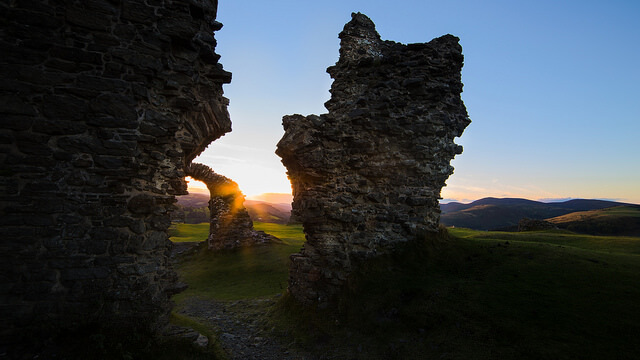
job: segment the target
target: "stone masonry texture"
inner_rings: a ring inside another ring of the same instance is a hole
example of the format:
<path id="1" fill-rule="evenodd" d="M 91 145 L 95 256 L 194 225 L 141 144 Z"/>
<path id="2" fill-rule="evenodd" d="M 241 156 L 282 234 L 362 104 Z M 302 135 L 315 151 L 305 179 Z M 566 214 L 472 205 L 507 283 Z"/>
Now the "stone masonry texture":
<path id="1" fill-rule="evenodd" d="M 293 115 L 282 118 L 285 133 L 276 150 L 286 168 L 293 187 L 293 215 L 302 222 L 307 240 L 300 253 L 292 255 L 288 290 L 293 297 L 303 304 L 325 306 L 332 302 L 350 275 L 362 262 L 382 254 L 392 252 L 406 242 L 422 238 L 438 229 L 440 191 L 453 171 L 450 161 L 463 150 L 453 142 L 470 122 L 460 95 L 462 91 L 461 74 L 463 63 L 462 50 L 457 37 L 446 35 L 425 43 L 403 45 L 395 42 L 381 40 L 372 21 L 363 14 L 355 13 L 340 34 L 341 44 L 339 61 L 326 70 L 334 80 L 331 89 L 331 98 L 325 105 L 329 112 L 322 115 Z"/>
<path id="2" fill-rule="evenodd" d="M 210 143 L 232 129 L 222 88 L 232 77 L 218 62 L 213 34 L 223 26 L 216 21 L 217 0 L 13 0 L 0 2 L 0 208 L 0 345 L 4 350 L 28 338 L 47 337 L 61 329 L 70 329 L 98 322 L 105 325 L 159 329 L 167 320 L 176 276 L 169 263 L 170 242 L 166 233 L 176 195 L 186 194 L 184 167 Z"/>
<path id="3" fill-rule="evenodd" d="M 272 241 L 279 241 L 275 238 L 261 231 L 254 230 L 252 221 L 247 210 L 244 206 L 245 195 L 240 191 L 237 183 L 228 178 L 216 173 L 206 165 L 197 163 L 191 163 L 185 169 L 185 174 L 196 180 L 202 181 L 208 188 L 210 195 L 209 207 L 210 213 L 210 229 L 207 244 L 209 250 L 228 250 L 257 245 L 266 244 Z"/>

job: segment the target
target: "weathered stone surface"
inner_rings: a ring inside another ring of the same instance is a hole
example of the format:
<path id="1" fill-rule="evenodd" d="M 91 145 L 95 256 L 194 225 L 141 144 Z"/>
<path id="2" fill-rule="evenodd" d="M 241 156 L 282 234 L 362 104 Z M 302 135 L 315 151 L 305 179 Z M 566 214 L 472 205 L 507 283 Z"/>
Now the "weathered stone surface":
<path id="1" fill-rule="evenodd" d="M 209 209 L 210 213 L 210 232 L 207 241 L 209 250 L 226 250 L 264 244 L 271 242 L 279 242 L 278 239 L 261 231 L 254 230 L 252 221 L 244 205 L 244 196 L 235 182 L 228 178 L 216 173 L 206 165 L 196 163 L 192 163 L 184 169 L 186 175 L 203 182 L 207 187 L 210 193 Z"/>
<path id="2" fill-rule="evenodd" d="M 169 261 L 168 214 L 174 207 L 174 195 L 186 193 L 183 168 L 211 142 L 232 129 L 221 87 L 232 78 L 217 62 L 213 32 L 221 27 L 215 23 L 217 0 L 182 1 L 90 0 L 82 1 L 0 1 L 0 72 L 2 80 L 0 87 L 0 241 L 0 353 L 27 339 L 45 339 L 59 330 L 97 322 L 155 329 L 165 324 L 171 305 L 169 296 L 176 291 L 175 276 Z"/>
<path id="3" fill-rule="evenodd" d="M 289 292 L 302 303 L 324 305 L 331 301 L 350 274 L 363 261 L 375 256 L 393 251 L 401 244 L 420 238 L 438 228 L 440 191 L 453 170 L 449 161 L 463 149 L 452 141 L 461 134 L 470 121 L 460 95 L 462 90 L 461 75 L 463 57 L 457 37 L 447 34 L 428 43 L 407 45 L 381 40 L 372 21 L 358 12 L 340 33 L 341 45 L 339 62 L 326 70 L 334 80 L 331 90 L 332 97 L 325 105 L 330 113 L 318 116 L 291 115 L 283 118 L 285 133 L 276 150 L 286 168 L 293 187 L 293 216 L 302 222 L 307 240 L 301 253 L 293 255 L 290 269 Z"/>

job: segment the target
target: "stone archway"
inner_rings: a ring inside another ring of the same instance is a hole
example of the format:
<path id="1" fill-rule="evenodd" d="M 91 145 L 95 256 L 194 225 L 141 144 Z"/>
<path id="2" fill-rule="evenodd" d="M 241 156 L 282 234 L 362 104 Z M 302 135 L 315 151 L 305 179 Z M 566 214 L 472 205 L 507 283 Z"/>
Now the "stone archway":
<path id="1" fill-rule="evenodd" d="M 198 163 L 192 163 L 185 167 L 185 175 L 202 182 L 206 185 L 210 193 L 209 207 L 210 213 L 210 230 L 207 242 L 209 250 L 216 250 L 231 249 L 269 243 L 277 239 L 263 232 L 254 230 L 252 221 L 244 205 L 244 196 L 235 182 L 224 176 L 217 174 L 208 166 Z"/>

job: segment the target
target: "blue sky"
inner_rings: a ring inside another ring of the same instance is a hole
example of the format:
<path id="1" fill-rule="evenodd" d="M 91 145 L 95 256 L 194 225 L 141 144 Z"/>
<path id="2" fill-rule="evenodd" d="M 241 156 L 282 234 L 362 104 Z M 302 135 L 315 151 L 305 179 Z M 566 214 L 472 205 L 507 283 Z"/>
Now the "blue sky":
<path id="1" fill-rule="evenodd" d="M 465 151 L 452 162 L 455 169 L 442 193 L 444 198 L 466 202 L 487 196 L 539 199 L 571 198 L 604 198 L 640 203 L 640 1 L 389 1 L 326 0 L 322 1 L 272 1 L 220 0 L 218 18 L 225 26 L 216 35 L 221 62 L 233 75 L 232 83 L 224 87 L 233 124 L 233 131 L 214 143 L 196 160 L 235 180 L 247 195 L 290 191 L 284 168 L 273 151 L 283 132 L 281 120 L 283 115 L 298 113 L 305 115 L 327 113 L 323 105 L 328 98 L 331 80 L 324 70 L 338 60 L 339 40 L 337 36 L 353 11 L 360 11 L 373 19 L 383 39 L 405 43 L 424 42 L 448 33 L 459 36 L 465 58 L 462 79 L 465 86 L 462 95 L 472 122 L 458 141 Z"/>

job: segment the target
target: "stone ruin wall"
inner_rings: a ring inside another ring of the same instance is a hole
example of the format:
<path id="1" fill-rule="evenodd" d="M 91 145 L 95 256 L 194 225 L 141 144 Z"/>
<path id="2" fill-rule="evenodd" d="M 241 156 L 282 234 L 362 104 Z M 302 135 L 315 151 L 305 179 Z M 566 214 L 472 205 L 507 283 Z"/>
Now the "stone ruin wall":
<path id="1" fill-rule="evenodd" d="M 210 195 L 209 205 L 210 219 L 210 229 L 207 244 L 208 250 L 228 250 L 280 241 L 278 239 L 261 231 L 254 230 L 252 221 L 247 210 L 244 206 L 245 195 L 240 191 L 237 183 L 226 177 L 216 173 L 206 165 L 197 163 L 191 163 L 185 169 L 185 174 L 204 183 L 208 188 Z"/>
<path id="2" fill-rule="evenodd" d="M 57 330 L 96 322 L 153 328 L 164 324 L 171 306 L 170 299 L 176 276 L 169 263 L 170 243 L 166 232 L 176 195 L 186 194 L 183 168 L 212 141 L 232 129 L 221 84 L 230 82 L 232 76 L 218 63 L 213 32 L 222 28 L 216 20 L 217 0 L 17 0 L 0 2 L 0 74 L 0 270 L 0 338 L 2 346 L 29 338 L 38 339 L 40 329 L 46 338 Z"/>
<path id="3" fill-rule="evenodd" d="M 449 163 L 463 148 L 453 142 L 470 122 L 460 95 L 462 91 L 461 74 L 463 57 L 457 37 L 446 35 L 426 43 L 404 45 L 389 41 L 382 41 L 370 19 L 360 13 L 352 15 L 352 19 L 340 34 L 341 44 L 339 61 L 327 70 L 334 80 L 331 89 L 331 98 L 325 105 L 329 112 L 319 116 L 290 115 L 283 118 L 285 133 L 276 150 L 286 168 L 293 187 L 293 216 L 302 221 L 307 240 L 301 252 L 293 255 L 290 270 L 289 291 L 299 302 L 324 306 L 330 303 L 358 264 L 375 256 L 394 251 L 399 245 L 437 231 L 440 212 L 439 207 L 440 191 L 453 170 Z"/>

